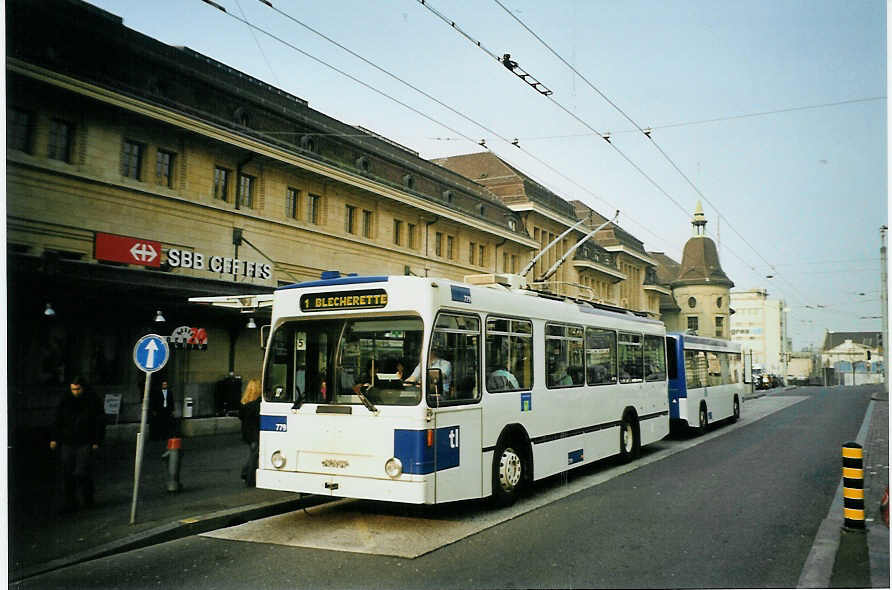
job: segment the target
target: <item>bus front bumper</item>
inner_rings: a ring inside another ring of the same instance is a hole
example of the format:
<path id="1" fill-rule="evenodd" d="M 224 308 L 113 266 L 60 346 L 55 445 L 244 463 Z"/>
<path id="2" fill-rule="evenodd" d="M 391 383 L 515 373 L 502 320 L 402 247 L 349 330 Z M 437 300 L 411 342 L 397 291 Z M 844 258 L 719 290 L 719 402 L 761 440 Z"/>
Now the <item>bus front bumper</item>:
<path id="1" fill-rule="evenodd" d="M 425 481 L 414 481 L 383 479 L 275 470 L 271 469 L 258 469 L 256 482 L 257 488 L 313 494 L 327 496 L 354 498 L 397 502 L 415 504 L 434 504 L 433 485 Z"/>

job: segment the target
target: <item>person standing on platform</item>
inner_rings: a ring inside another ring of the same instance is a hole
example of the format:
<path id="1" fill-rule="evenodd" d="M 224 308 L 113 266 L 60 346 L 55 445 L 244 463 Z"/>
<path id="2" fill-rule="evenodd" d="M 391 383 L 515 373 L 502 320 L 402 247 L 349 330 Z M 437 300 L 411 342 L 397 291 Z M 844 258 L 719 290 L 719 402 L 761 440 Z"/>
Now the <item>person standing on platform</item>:
<path id="1" fill-rule="evenodd" d="M 105 420 L 103 408 L 97 396 L 86 389 L 84 381 L 81 377 L 75 377 L 70 381 L 69 390 L 62 397 L 57 408 L 50 445 L 51 450 L 59 449 L 63 483 L 64 504 L 62 508 L 63 513 L 75 511 L 78 506 L 78 495 L 84 507 L 90 507 L 94 504 L 93 454 L 104 440 Z"/>
<path id="2" fill-rule="evenodd" d="M 254 487 L 256 483 L 256 472 L 258 464 L 259 433 L 260 423 L 261 386 L 258 379 L 250 379 L 247 384 L 241 399 L 239 414 L 241 421 L 242 438 L 249 448 L 247 460 L 242 469 L 242 477 L 248 487 Z"/>

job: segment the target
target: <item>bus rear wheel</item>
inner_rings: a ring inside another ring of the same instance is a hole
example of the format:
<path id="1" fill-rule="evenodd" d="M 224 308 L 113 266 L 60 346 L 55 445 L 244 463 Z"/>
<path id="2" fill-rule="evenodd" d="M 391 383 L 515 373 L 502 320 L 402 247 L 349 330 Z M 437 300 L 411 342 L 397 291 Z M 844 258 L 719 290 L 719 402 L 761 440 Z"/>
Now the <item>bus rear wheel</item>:
<path id="1" fill-rule="evenodd" d="M 495 506 L 510 506 L 515 502 L 522 489 L 525 477 L 523 455 L 509 442 L 499 442 L 493 457 L 492 480 L 492 498 Z"/>
<path id="2" fill-rule="evenodd" d="M 740 417 L 740 407 L 739 398 L 735 395 L 733 402 L 733 411 L 732 422 L 737 422 Z"/>
<path id="3" fill-rule="evenodd" d="M 638 433 L 635 422 L 630 416 L 626 416 L 621 420 L 620 427 L 620 458 L 621 462 L 625 463 L 630 461 L 638 456 L 640 449 L 640 443 L 638 439 Z"/>

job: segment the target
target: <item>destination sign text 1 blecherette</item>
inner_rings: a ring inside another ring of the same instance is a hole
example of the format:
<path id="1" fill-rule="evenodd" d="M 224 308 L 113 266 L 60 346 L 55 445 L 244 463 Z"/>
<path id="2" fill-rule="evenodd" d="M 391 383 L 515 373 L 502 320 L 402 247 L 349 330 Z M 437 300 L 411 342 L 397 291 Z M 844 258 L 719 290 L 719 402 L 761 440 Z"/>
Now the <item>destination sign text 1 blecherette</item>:
<path id="1" fill-rule="evenodd" d="M 371 290 L 347 291 L 305 294 L 300 297 L 300 307 L 303 312 L 330 311 L 354 309 L 367 309 L 382 308 L 386 306 L 388 298 L 386 291 L 382 289 L 375 289 Z"/>

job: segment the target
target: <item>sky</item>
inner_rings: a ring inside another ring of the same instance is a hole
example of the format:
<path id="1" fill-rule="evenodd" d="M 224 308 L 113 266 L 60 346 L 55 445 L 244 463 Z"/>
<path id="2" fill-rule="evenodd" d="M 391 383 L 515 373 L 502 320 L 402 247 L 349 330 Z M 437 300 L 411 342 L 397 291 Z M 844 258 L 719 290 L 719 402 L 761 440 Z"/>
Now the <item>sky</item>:
<path id="1" fill-rule="evenodd" d="M 825 331 L 881 330 L 881 226 L 888 223 L 886 5 L 882 0 L 668 0 L 424 0 L 342 0 L 338 3 L 273 0 L 274 9 L 256 0 L 215 0 L 227 13 L 199 0 L 92 0 L 94 4 L 122 17 L 125 25 L 172 46 L 186 46 L 308 101 L 311 107 L 344 122 L 372 130 L 430 159 L 480 151 L 487 148 L 566 200 L 579 199 L 607 216 L 620 209 L 619 225 L 643 241 L 647 250 L 664 252 L 679 261 L 698 199 L 708 218 L 707 233 L 718 243 L 722 266 L 738 290 L 761 288 L 787 303 L 789 334 L 795 350 L 822 343 Z M 497 61 L 505 53 L 552 94 L 545 96 Z"/>

